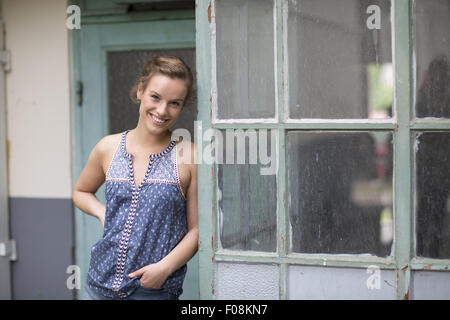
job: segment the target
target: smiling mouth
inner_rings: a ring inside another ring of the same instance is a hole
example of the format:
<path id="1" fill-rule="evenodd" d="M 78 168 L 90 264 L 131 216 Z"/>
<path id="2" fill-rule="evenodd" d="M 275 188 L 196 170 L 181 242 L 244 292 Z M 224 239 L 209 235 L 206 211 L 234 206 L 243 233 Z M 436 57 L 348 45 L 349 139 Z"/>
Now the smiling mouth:
<path id="1" fill-rule="evenodd" d="M 155 115 L 151 113 L 149 113 L 151 120 L 152 118 L 153 123 L 159 126 L 165 125 L 168 121 L 168 119 L 164 119 L 160 118 Z"/>

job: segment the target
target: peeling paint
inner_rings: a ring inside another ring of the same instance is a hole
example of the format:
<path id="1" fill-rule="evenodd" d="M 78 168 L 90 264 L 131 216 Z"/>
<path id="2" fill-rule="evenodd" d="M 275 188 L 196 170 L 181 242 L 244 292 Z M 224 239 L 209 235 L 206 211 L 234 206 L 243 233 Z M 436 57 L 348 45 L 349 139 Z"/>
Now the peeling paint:
<path id="1" fill-rule="evenodd" d="M 211 1 L 208 6 L 208 20 L 211 25 Z"/>
<path id="2" fill-rule="evenodd" d="M 410 290 L 408 287 L 408 290 L 404 297 L 404 300 L 409 300 L 410 298 Z"/>
<path id="3" fill-rule="evenodd" d="M 410 298 L 410 283 L 409 279 L 410 275 L 410 268 L 408 264 L 401 268 L 401 269 L 404 274 L 405 274 L 406 280 L 407 291 L 405 295 L 403 297 L 404 300 L 409 300 Z M 397 281 L 398 279 L 398 274 L 397 276 Z M 405 289 L 406 291 L 406 288 Z"/>
<path id="4" fill-rule="evenodd" d="M 432 265 L 433 264 L 429 264 L 422 269 L 424 270 L 430 270 Z"/>
<path id="5" fill-rule="evenodd" d="M 396 269 L 395 272 L 396 277 L 395 281 L 396 285 L 396 288 L 398 288 L 399 274 L 398 269 Z"/>
<path id="6" fill-rule="evenodd" d="M 413 150 L 414 148 L 414 153 L 417 153 L 419 151 L 420 139 L 420 138 L 423 133 L 416 133 L 414 141 Z"/>
<path id="7" fill-rule="evenodd" d="M 210 110 L 210 118 L 212 122 L 213 119 L 213 114 L 212 99 L 213 99 L 211 95 L 210 98 L 210 107 L 211 105 Z"/>

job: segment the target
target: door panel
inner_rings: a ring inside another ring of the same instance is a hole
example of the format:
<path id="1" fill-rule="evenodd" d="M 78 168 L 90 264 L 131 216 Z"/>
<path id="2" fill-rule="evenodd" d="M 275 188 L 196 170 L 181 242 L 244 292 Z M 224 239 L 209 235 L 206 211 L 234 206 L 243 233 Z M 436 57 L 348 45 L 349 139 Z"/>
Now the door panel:
<path id="1" fill-rule="evenodd" d="M 76 159 L 75 178 L 79 175 L 92 149 L 99 140 L 106 135 L 134 128 L 137 123 L 137 106 L 131 103 L 128 93 L 146 60 L 157 54 L 176 54 L 181 56 L 192 69 L 195 75 L 195 21 L 191 19 L 184 20 L 172 20 L 120 23 L 87 24 L 82 26 L 75 41 L 75 72 L 82 83 L 82 95 L 76 98 L 81 101 L 81 106 L 75 107 L 75 135 Z M 89 265 L 91 247 L 101 236 L 101 225 L 97 220 L 83 213 L 76 208 L 76 263 L 80 267 L 82 286 L 84 286 Z M 188 272 L 184 285 L 184 292 L 180 299 L 198 299 L 198 263 L 196 255 L 188 264 Z M 195 97 L 175 126 L 192 130 L 196 107 Z M 96 194 L 100 201 L 105 202 L 103 185 Z M 119 109 L 125 110 L 126 117 L 117 114 Z M 82 290 L 78 298 L 83 298 Z"/>

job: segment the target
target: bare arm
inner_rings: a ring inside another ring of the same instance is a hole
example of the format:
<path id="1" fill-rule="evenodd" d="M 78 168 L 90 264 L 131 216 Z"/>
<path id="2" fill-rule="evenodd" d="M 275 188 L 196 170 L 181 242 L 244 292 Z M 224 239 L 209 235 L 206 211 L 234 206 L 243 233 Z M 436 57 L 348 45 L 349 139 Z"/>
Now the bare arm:
<path id="1" fill-rule="evenodd" d="M 187 232 L 185 236 L 173 250 L 163 259 L 161 261 L 171 273 L 175 271 L 188 262 L 195 254 L 198 248 L 198 212 L 197 189 L 197 165 L 195 164 L 190 165 L 191 181 L 186 195 L 187 209 Z"/>
<path id="2" fill-rule="evenodd" d="M 88 160 L 77 181 L 74 187 L 72 198 L 75 205 L 84 212 L 100 220 L 103 228 L 105 215 L 105 205 L 99 201 L 95 195 L 95 193 L 105 181 L 105 175 L 103 167 L 104 157 L 108 150 L 106 141 L 103 138 L 93 149 L 90 154 Z"/>

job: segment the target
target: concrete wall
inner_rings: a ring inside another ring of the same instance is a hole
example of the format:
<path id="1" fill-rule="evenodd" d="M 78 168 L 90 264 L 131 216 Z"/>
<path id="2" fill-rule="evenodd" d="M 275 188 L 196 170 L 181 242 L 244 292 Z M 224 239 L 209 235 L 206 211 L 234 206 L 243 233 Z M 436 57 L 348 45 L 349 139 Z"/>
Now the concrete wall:
<path id="1" fill-rule="evenodd" d="M 14 299 L 71 299 L 74 293 L 67 289 L 65 283 L 67 266 L 73 263 L 73 232 L 71 192 L 72 187 L 70 93 L 70 59 L 69 30 L 65 27 L 67 2 L 63 0 L 41 0 L 37 1 L 13 0 L 2 0 L 2 15 L 5 22 L 6 40 L 6 48 L 11 54 L 11 71 L 7 73 L 6 82 L 8 161 L 11 237 L 17 240 L 18 260 L 12 264 L 12 293 Z"/>
<path id="2" fill-rule="evenodd" d="M 11 197 L 66 198 L 71 197 L 71 138 L 69 74 L 69 34 L 65 24 L 67 3 L 60 0 L 29 1 L 5 0 L 3 6 L 6 34 L 6 48 L 11 51 L 11 70 L 7 75 L 7 132 L 10 153 L 9 164 L 9 193 Z"/>

